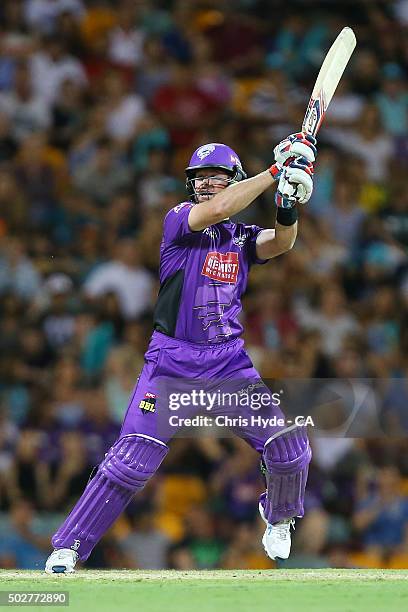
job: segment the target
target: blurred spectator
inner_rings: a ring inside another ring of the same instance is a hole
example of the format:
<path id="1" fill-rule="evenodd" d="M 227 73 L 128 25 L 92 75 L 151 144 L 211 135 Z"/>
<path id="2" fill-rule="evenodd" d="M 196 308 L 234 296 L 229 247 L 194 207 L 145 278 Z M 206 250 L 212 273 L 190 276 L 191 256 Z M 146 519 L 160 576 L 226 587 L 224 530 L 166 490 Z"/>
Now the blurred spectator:
<path id="1" fill-rule="evenodd" d="M 387 132 L 393 135 L 407 134 L 408 130 L 408 92 L 403 71 L 398 64 L 386 64 L 383 69 L 383 87 L 376 97 L 376 102 L 379 109 L 382 122 Z"/>
<path id="2" fill-rule="evenodd" d="M 39 532 L 38 527 L 35 523 L 35 515 L 32 507 L 30 503 L 23 499 L 16 502 L 11 509 L 9 519 L 3 527 L 0 542 L 0 566 L 4 568 L 15 568 L 37 570 L 41 569 L 45 562 L 49 545 L 49 533 Z"/>
<path id="3" fill-rule="evenodd" d="M 139 69 L 137 77 L 137 90 L 148 103 L 153 99 L 157 89 L 168 82 L 171 77 L 169 63 L 169 59 L 166 53 L 162 40 L 158 37 L 150 37 L 145 39 L 143 43 L 143 61 Z"/>
<path id="4" fill-rule="evenodd" d="M 323 129 L 327 130 L 333 125 L 341 125 L 345 127 L 349 127 L 355 124 L 361 115 L 364 103 L 364 100 L 362 96 L 356 94 L 351 88 L 350 80 L 344 75 L 340 81 L 336 90 L 336 94 L 330 104 L 330 112 L 327 118 L 327 122 Z"/>
<path id="5" fill-rule="evenodd" d="M 398 339 L 401 333 L 400 320 L 400 313 L 398 296 L 395 290 L 390 286 L 385 285 L 379 287 L 370 301 L 370 312 L 367 324 L 366 331 L 369 348 L 375 353 L 384 355 L 391 353 L 398 348 Z"/>
<path id="6" fill-rule="evenodd" d="M 55 166 L 51 163 L 47 154 L 47 148 L 45 135 L 41 132 L 37 132 L 24 139 L 20 149 L 18 160 L 15 170 L 17 179 L 20 187 L 30 203 L 29 214 L 29 219 L 34 227 L 49 228 L 55 220 L 57 191 L 57 175 Z"/>
<path id="7" fill-rule="evenodd" d="M 126 82 L 119 71 L 113 72 L 106 74 L 104 81 L 104 107 L 106 114 L 106 129 L 108 136 L 117 141 L 123 143 L 131 139 L 137 129 L 138 123 L 142 120 L 144 112 L 144 102 L 141 96 L 127 90 Z"/>
<path id="8" fill-rule="evenodd" d="M 334 285 L 330 287 L 322 287 L 320 294 L 320 307 L 316 310 L 311 309 L 306 304 L 297 310 L 297 315 L 301 326 L 307 329 L 316 329 L 321 333 L 322 337 L 324 351 L 330 356 L 334 356 L 339 350 L 345 337 L 350 334 L 358 330 L 358 324 L 354 316 L 345 309 L 345 296 L 339 287 Z"/>
<path id="9" fill-rule="evenodd" d="M 27 0 L 25 8 L 26 19 L 29 26 L 34 28 L 42 33 L 50 33 L 54 31 L 58 17 L 64 13 L 69 13 L 80 19 L 84 13 L 84 8 L 82 0 Z"/>
<path id="10" fill-rule="evenodd" d="M 258 498 L 264 488 L 263 484 L 261 480 L 259 468 L 253 450 L 247 445 L 243 443 L 236 445 L 235 451 L 224 463 L 223 470 L 215 474 L 211 484 L 214 494 L 217 495 L 222 502 L 222 510 L 235 522 L 253 521 L 257 516 L 257 508 L 253 501 Z"/>
<path id="11" fill-rule="evenodd" d="M 154 115 L 146 113 L 139 123 L 135 134 L 132 146 L 132 159 L 134 167 L 136 171 L 149 171 L 149 156 L 152 151 L 163 150 L 168 150 L 169 142 L 169 135 L 167 130 L 159 123 Z"/>
<path id="12" fill-rule="evenodd" d="M 0 509 L 4 509 L 10 488 L 10 476 L 13 466 L 16 444 L 19 436 L 19 432 L 16 425 L 9 419 L 5 402 L 3 400 L 0 409 Z"/>
<path id="13" fill-rule="evenodd" d="M 140 256 L 137 244 L 132 239 L 121 239 L 116 245 L 113 259 L 99 266 L 87 279 L 84 286 L 84 290 L 87 297 L 94 299 L 108 292 L 112 292 L 117 295 L 123 316 L 128 319 L 135 318 L 140 315 L 151 306 L 152 294 L 152 281 L 151 277 L 140 264 Z"/>
<path id="14" fill-rule="evenodd" d="M 171 141 L 174 146 L 191 146 L 197 137 L 200 130 L 204 129 L 212 125 L 216 117 L 217 108 L 213 101 L 198 88 L 194 81 L 193 66 L 186 64 L 172 63 L 171 80 L 169 84 L 165 84 L 158 88 L 152 102 L 152 106 L 162 122 L 169 131 L 171 137 Z"/>
<path id="15" fill-rule="evenodd" d="M 104 385 L 105 394 L 108 405 L 111 418 L 119 425 L 122 423 L 134 384 L 135 378 L 141 370 L 144 364 L 142 355 L 135 352 L 129 346 L 123 345 L 111 350 L 106 365 L 106 375 Z"/>
<path id="16" fill-rule="evenodd" d="M 174 195 L 174 202 L 178 196 L 182 194 L 182 185 L 168 173 L 169 159 L 167 153 L 161 148 L 157 149 L 151 149 L 148 155 L 147 167 L 138 187 L 138 194 L 144 206 L 144 213 L 147 214 L 149 209 L 160 208 L 164 194 L 169 193 Z"/>
<path id="17" fill-rule="evenodd" d="M 367 98 L 377 93 L 380 88 L 380 63 L 373 50 L 369 49 L 360 49 L 355 61 L 352 83 L 353 90 L 358 94 L 366 97 Z"/>
<path id="18" fill-rule="evenodd" d="M 155 526 L 153 508 L 149 507 L 144 507 L 142 511 L 132 517 L 131 523 L 132 531 L 125 536 L 120 544 L 121 548 L 131 562 L 131 567 L 140 569 L 153 570 L 165 569 L 167 566 L 167 552 L 170 542 L 167 536 Z"/>
<path id="19" fill-rule="evenodd" d="M 44 310 L 42 314 L 42 326 L 48 343 L 54 349 L 59 349 L 69 342 L 73 338 L 75 321 L 72 310 L 72 300 L 71 298 L 73 286 L 72 280 L 66 274 L 53 274 L 44 282 L 44 295 L 48 297 L 49 302 Z"/>
<path id="20" fill-rule="evenodd" d="M 63 42 L 57 36 L 48 36 L 43 38 L 41 49 L 31 56 L 30 67 L 32 83 L 35 92 L 43 101 L 47 111 L 58 96 L 62 84 L 65 80 L 69 79 L 83 87 L 87 86 L 87 78 L 82 64 L 75 58 L 66 53 Z"/>
<path id="21" fill-rule="evenodd" d="M 382 555 L 397 552 L 398 547 L 402 547 L 406 542 L 406 530 L 408 523 L 408 498 L 400 492 L 400 475 L 396 466 L 388 466 L 378 469 L 374 474 L 373 489 L 367 489 L 357 505 L 353 520 L 354 527 L 360 533 L 363 546 L 367 550 Z"/>
<path id="22" fill-rule="evenodd" d="M 72 356 L 61 356 L 55 364 L 53 371 L 53 378 L 51 382 L 51 390 L 50 395 L 52 408 L 56 423 L 58 428 L 67 429 L 72 429 L 80 426 L 85 417 L 85 412 L 86 394 L 84 390 L 81 386 L 81 371 L 78 361 Z"/>
<path id="23" fill-rule="evenodd" d="M 25 0 L 5 0 L 1 6 L 0 18 L 1 22 L 0 28 L 1 32 L 0 41 L 0 47 L 2 55 L 0 61 L 0 88 L 9 89 L 12 85 L 16 60 L 23 58 L 34 51 L 36 45 L 34 33 L 27 28 L 24 12 L 25 8 Z"/>
<path id="24" fill-rule="evenodd" d="M 192 567 L 184 567 L 176 566 L 176 569 L 191 569 L 195 568 L 200 569 L 217 567 L 219 565 L 224 548 L 223 544 L 216 536 L 215 528 L 213 519 L 210 513 L 203 507 L 196 507 L 191 509 L 189 513 L 186 517 L 186 522 L 187 530 L 185 539 L 179 545 L 180 552 L 185 550 L 184 555 L 192 561 Z"/>
<path id="25" fill-rule="evenodd" d="M 75 136 L 77 136 L 81 128 L 84 126 L 86 113 L 85 112 L 83 91 L 81 87 L 70 78 L 62 82 L 59 94 L 51 110 L 52 142 L 63 149 L 68 148 Z"/>
<path id="26" fill-rule="evenodd" d="M 87 195 L 100 205 L 105 205 L 121 190 L 130 186 L 132 177 L 129 168 L 118 159 L 113 152 L 111 142 L 108 138 L 102 138 L 96 142 L 96 147 L 94 154 L 88 162 L 74 172 L 73 180 L 75 185 Z"/>
<path id="27" fill-rule="evenodd" d="M 279 348 L 284 346 L 289 336 L 297 332 L 298 327 L 296 320 L 293 315 L 285 304 L 285 297 L 282 292 L 272 288 L 265 287 L 258 293 L 257 300 L 257 307 L 254 313 L 250 314 L 247 318 L 247 322 L 251 328 L 251 335 L 253 340 L 256 344 L 265 346 L 271 349 Z"/>
<path id="28" fill-rule="evenodd" d="M 25 247 L 22 241 L 15 237 L 11 237 L 2 241 L 0 256 L 0 295 L 9 292 L 24 300 L 34 299 L 40 290 L 41 284 L 41 277 L 27 256 Z"/>
<path id="29" fill-rule="evenodd" d="M 12 128 L 9 117 L 5 113 L 0 113 L 0 163 L 13 159 L 16 153 L 18 148 L 17 143 L 14 137 L 12 132 Z"/>
<path id="30" fill-rule="evenodd" d="M 0 94 L 0 111 L 5 113 L 9 118 L 13 127 L 13 135 L 17 140 L 21 140 L 31 133 L 47 129 L 50 123 L 50 118 L 48 110 L 44 105 L 43 101 L 39 96 L 35 94 L 31 79 L 29 68 L 26 62 L 20 62 L 16 67 L 14 78 L 14 89 L 6 93 Z"/>
<path id="31" fill-rule="evenodd" d="M 103 459 L 106 453 L 116 440 L 119 433 L 119 428 L 118 424 L 114 422 L 109 413 L 107 402 L 102 389 L 92 389 L 85 395 L 85 418 L 81 424 L 81 428 L 84 437 L 82 442 L 87 451 L 90 465 L 94 466 L 98 465 Z"/>
<path id="32" fill-rule="evenodd" d="M 139 65 L 142 61 L 143 33 L 137 25 L 137 9 L 136 5 L 128 0 L 121 0 L 117 9 L 117 25 L 110 32 L 109 39 L 108 56 L 113 63 L 126 68 L 133 68 Z"/>
<path id="33" fill-rule="evenodd" d="M 108 354 L 115 342 L 114 334 L 115 330 L 112 322 L 100 319 L 92 312 L 87 313 L 83 313 L 77 317 L 77 338 L 80 343 L 80 361 L 84 377 L 90 381 L 95 380 L 102 370 L 105 364 Z"/>
<path id="34" fill-rule="evenodd" d="M 27 200 L 18 185 L 15 176 L 3 168 L 0 172 L 0 226 L 3 234 L 16 234 L 22 231 L 27 223 L 28 210 L 27 209 Z M 12 206 L 9 205 L 12 201 Z"/>
<path id="35" fill-rule="evenodd" d="M 284 71 L 276 69 L 269 69 L 265 68 L 257 74 L 240 78 L 236 81 L 234 91 L 233 106 L 238 115 L 245 119 L 263 121 L 267 120 L 275 122 L 284 123 L 288 121 L 293 111 L 292 105 L 299 101 L 299 94 L 290 87 L 286 77 Z"/>
<path id="36" fill-rule="evenodd" d="M 59 455 L 58 459 L 55 463 L 47 462 L 41 463 L 41 469 L 44 491 L 43 507 L 49 510 L 60 511 L 64 511 L 71 506 L 75 499 L 86 485 L 90 475 L 90 471 L 86 449 L 84 446 L 82 435 L 78 432 L 67 431 L 62 433 L 59 437 Z"/>
<path id="37" fill-rule="evenodd" d="M 365 217 L 364 211 L 359 208 L 355 200 L 357 195 L 355 191 L 354 186 L 350 181 L 339 178 L 336 183 L 334 198 L 331 208 L 327 212 L 323 212 L 326 222 L 329 227 L 332 234 L 338 242 L 346 246 L 349 252 L 353 252 L 357 244 L 361 228 L 362 223 Z"/>
<path id="38" fill-rule="evenodd" d="M 356 130 L 331 130 L 331 138 L 346 152 L 363 159 L 366 165 L 368 178 L 375 182 L 384 181 L 387 173 L 387 167 L 393 152 L 393 143 L 391 138 L 383 129 L 378 109 L 374 104 L 367 104 L 363 109 L 356 125 Z"/>
<path id="39" fill-rule="evenodd" d="M 11 468 L 7 485 L 7 497 L 10 505 L 15 501 L 21 498 L 25 497 L 29 499 L 35 507 L 39 508 L 43 507 L 44 494 L 46 493 L 43 487 L 41 468 L 38 462 L 41 443 L 41 436 L 40 432 L 33 429 L 25 429 L 21 434 L 17 442 L 15 460 Z"/>
<path id="40" fill-rule="evenodd" d="M 263 525 L 259 523 L 255 525 L 252 523 L 240 523 L 234 530 L 233 538 L 223 556 L 221 565 L 222 569 L 270 569 L 274 567 L 274 563 L 260 551 L 256 543 L 262 536 Z"/>

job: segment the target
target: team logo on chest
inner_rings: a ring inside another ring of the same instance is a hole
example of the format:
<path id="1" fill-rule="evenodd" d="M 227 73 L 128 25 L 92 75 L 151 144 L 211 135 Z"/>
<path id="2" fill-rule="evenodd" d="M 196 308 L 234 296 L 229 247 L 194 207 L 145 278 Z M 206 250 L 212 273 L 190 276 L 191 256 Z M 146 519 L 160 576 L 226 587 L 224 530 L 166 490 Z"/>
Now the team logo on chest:
<path id="1" fill-rule="evenodd" d="M 208 252 L 202 270 L 202 275 L 206 276 L 211 279 L 214 280 L 227 283 L 236 283 L 239 269 L 239 260 L 238 253 L 234 252 L 229 252 L 225 254 L 217 252 Z"/>
<path id="2" fill-rule="evenodd" d="M 236 237 L 234 237 L 232 242 L 240 248 L 242 248 L 244 245 L 247 239 L 247 235 L 245 234 L 243 234 Z"/>

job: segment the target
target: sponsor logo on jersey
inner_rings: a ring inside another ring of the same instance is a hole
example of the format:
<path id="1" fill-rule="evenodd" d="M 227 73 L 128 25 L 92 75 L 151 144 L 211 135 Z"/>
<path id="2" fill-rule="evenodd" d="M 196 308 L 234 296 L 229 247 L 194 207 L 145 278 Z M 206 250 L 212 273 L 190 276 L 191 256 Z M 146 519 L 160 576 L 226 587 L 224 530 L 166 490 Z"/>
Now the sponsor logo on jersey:
<path id="1" fill-rule="evenodd" d="M 140 401 L 139 406 L 143 414 L 146 414 L 147 412 L 154 413 L 156 409 L 156 400 L 157 396 L 155 394 L 148 392 L 146 392 L 144 397 L 145 398 Z"/>
<path id="2" fill-rule="evenodd" d="M 215 145 L 211 144 L 207 145 L 205 145 L 199 148 L 196 153 L 200 160 L 202 160 L 212 153 L 215 149 Z"/>
<path id="3" fill-rule="evenodd" d="M 202 275 L 206 276 L 211 279 L 214 280 L 227 283 L 236 283 L 239 269 L 239 257 L 237 252 L 229 252 L 225 254 L 217 252 L 209 252 L 206 257 L 202 270 Z"/>
<path id="4" fill-rule="evenodd" d="M 208 235 L 211 239 L 215 239 L 216 237 L 216 232 L 214 228 L 210 227 L 203 229 L 203 234 L 204 234 Z"/>

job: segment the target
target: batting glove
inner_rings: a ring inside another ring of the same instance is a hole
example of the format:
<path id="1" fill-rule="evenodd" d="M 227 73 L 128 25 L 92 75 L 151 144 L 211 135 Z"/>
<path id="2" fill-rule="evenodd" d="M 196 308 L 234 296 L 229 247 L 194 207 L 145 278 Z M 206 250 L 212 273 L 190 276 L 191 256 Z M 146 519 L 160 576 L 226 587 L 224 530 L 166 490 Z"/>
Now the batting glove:
<path id="1" fill-rule="evenodd" d="M 279 178 L 278 187 L 275 196 L 275 202 L 278 207 L 287 208 L 291 208 L 298 203 L 303 204 L 309 200 L 312 194 L 313 188 L 313 164 L 309 162 L 306 158 L 301 157 L 285 163 L 282 169 Z"/>
<path id="2" fill-rule="evenodd" d="M 274 149 L 275 162 L 282 165 L 290 158 L 304 157 L 309 162 L 314 163 L 316 159 L 317 153 L 316 145 L 317 141 L 313 136 L 301 132 L 299 133 L 292 134 L 280 142 Z"/>

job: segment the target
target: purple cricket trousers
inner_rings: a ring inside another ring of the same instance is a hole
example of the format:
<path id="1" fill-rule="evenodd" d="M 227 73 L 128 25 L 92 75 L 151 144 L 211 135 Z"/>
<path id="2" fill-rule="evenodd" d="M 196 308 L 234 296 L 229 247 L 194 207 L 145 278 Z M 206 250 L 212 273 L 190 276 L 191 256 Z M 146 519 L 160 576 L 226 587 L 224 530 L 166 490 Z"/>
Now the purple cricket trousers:
<path id="1" fill-rule="evenodd" d="M 168 452 L 168 442 L 177 432 L 177 427 L 170 424 L 169 398 L 200 389 L 208 393 L 224 392 L 232 394 L 235 399 L 227 405 L 214 403 L 211 408 L 187 402 L 176 411 L 185 418 L 203 413 L 214 418 L 220 415 L 241 416 L 232 431 L 245 440 L 262 456 L 267 472 L 267 493 L 260 499 L 269 523 L 296 516 L 303 516 L 303 502 L 308 466 L 311 455 L 305 428 L 285 427 L 283 413 L 264 384 L 246 352 L 241 338 L 214 345 L 202 345 L 176 339 L 154 331 L 145 357 L 145 364 L 132 393 L 119 438 L 108 452 L 83 494 L 65 521 L 52 538 L 53 548 L 70 548 L 77 551 L 81 560 L 86 560 L 96 544 L 125 508 L 132 498 L 157 470 Z M 269 422 L 281 419 L 281 424 L 254 425 L 250 417 L 258 414 L 249 405 L 240 403 L 243 389 L 250 396 L 264 394 L 271 399 L 258 411 Z"/>

